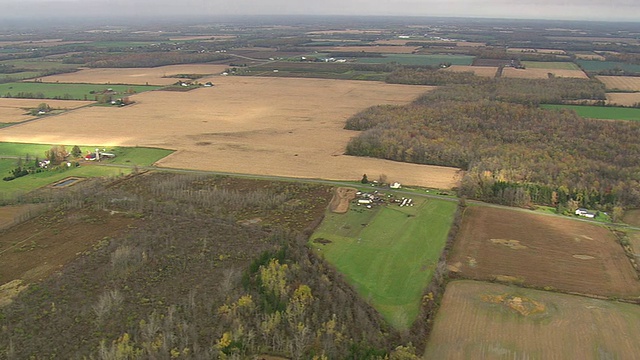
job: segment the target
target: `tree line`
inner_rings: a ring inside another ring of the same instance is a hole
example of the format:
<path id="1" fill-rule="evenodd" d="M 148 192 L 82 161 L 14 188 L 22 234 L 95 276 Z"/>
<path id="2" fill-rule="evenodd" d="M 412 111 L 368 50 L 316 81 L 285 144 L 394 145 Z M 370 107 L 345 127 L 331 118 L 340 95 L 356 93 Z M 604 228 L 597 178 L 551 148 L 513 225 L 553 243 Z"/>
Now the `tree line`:
<path id="1" fill-rule="evenodd" d="M 602 121 L 585 119 L 570 111 L 545 110 L 534 106 L 542 102 L 558 103 L 567 100 L 601 96 L 600 87 L 588 80 L 550 79 L 544 80 L 497 79 L 477 85 L 456 85 L 444 87 L 424 95 L 412 104 L 404 106 L 378 106 L 367 109 L 349 119 L 346 124 L 347 129 L 363 131 L 360 135 L 352 139 L 347 146 L 347 154 L 382 158 L 413 163 L 459 167 L 466 171 L 460 186 L 460 194 L 476 199 L 518 206 L 526 206 L 533 203 L 561 207 L 575 205 L 609 210 L 615 206 L 640 207 L 640 146 L 637 140 L 640 135 L 640 125 L 636 122 Z"/>

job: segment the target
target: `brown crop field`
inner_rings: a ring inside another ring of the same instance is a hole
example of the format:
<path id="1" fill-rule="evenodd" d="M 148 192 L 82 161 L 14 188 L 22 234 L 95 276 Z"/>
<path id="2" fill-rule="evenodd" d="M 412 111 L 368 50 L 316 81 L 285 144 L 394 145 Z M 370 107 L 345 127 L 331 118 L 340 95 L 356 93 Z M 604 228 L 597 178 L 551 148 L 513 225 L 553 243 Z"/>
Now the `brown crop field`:
<path id="1" fill-rule="evenodd" d="M 216 86 L 184 92 L 155 91 L 131 96 L 136 104 L 122 108 L 100 107 L 84 108 L 55 117 L 55 121 L 45 118 L 13 128 L 0 129 L 0 141 L 57 144 L 144 146 L 176 149 L 175 153 L 159 162 L 159 166 L 252 174 L 347 180 L 359 180 L 365 173 L 374 178 L 384 173 L 390 181 L 440 188 L 450 188 L 457 185 L 460 170 L 453 168 L 419 165 L 369 158 L 362 158 L 343 155 L 348 141 L 359 133 L 343 129 L 346 119 L 369 106 L 380 104 L 406 104 L 433 87 L 389 84 L 372 82 L 316 79 L 241 77 L 214 77 L 200 81 L 213 81 Z"/>
<path id="2" fill-rule="evenodd" d="M 77 72 L 54 75 L 41 78 L 43 82 L 78 83 L 103 84 L 156 85 L 164 86 L 176 83 L 179 79 L 172 77 L 181 74 L 190 74 L 213 75 L 221 73 L 229 67 L 225 65 L 201 64 L 193 64 L 191 65 L 173 65 L 150 68 L 108 68 L 84 69 Z"/>
<path id="3" fill-rule="evenodd" d="M 35 117 L 28 113 L 29 109 L 37 108 L 39 104 L 45 103 L 55 110 L 69 110 L 92 104 L 94 102 L 85 101 L 57 100 L 27 99 L 0 98 L 0 122 L 9 123 L 21 122 Z"/>
<path id="4" fill-rule="evenodd" d="M 590 52 L 586 53 L 578 53 L 574 54 L 577 59 L 584 60 L 590 60 L 605 61 L 606 59 L 605 57 L 596 53 Z"/>
<path id="5" fill-rule="evenodd" d="M 635 270 L 613 234 L 604 227 L 569 219 L 514 210 L 487 207 L 471 206 L 465 210 L 462 224 L 449 260 L 451 270 L 460 274 L 464 277 L 481 280 L 502 280 L 540 288 L 549 287 L 567 292 L 583 293 L 602 296 L 635 297 L 640 296 L 640 284 Z"/>
<path id="6" fill-rule="evenodd" d="M 447 287 L 426 350 L 424 359 L 635 359 L 640 352 L 640 344 L 637 340 L 637 335 L 640 331 L 640 306 L 563 294 L 471 281 L 452 281 Z"/>
<path id="7" fill-rule="evenodd" d="M 597 79 L 604 83 L 607 89 L 611 89 L 631 91 L 640 91 L 640 77 L 622 76 L 596 76 Z"/>
<path id="8" fill-rule="evenodd" d="M 375 53 L 406 54 L 410 54 L 419 49 L 421 47 L 409 46 L 404 46 L 383 45 L 379 46 L 344 46 L 324 48 L 323 47 L 322 51 L 338 52 L 354 52 Z"/>
<path id="9" fill-rule="evenodd" d="M 495 77 L 498 68 L 489 66 L 474 66 L 456 65 L 452 65 L 443 71 L 466 72 L 473 72 L 476 76 L 491 77 Z"/>
<path id="10" fill-rule="evenodd" d="M 530 54 L 528 53 L 537 54 L 549 54 L 564 55 L 567 53 L 563 50 L 557 49 L 543 49 L 521 48 L 509 48 L 508 47 L 507 52 L 512 53 L 523 53 Z"/>
<path id="11" fill-rule="evenodd" d="M 608 104 L 613 104 L 623 106 L 633 106 L 636 104 L 640 104 L 640 92 L 635 93 L 607 93 L 606 96 Z"/>
<path id="12" fill-rule="evenodd" d="M 549 78 L 550 73 L 557 77 L 578 78 L 582 78 L 586 79 L 589 77 L 581 70 L 550 69 L 535 68 L 519 69 L 509 67 L 504 67 L 502 74 L 503 77 L 517 78 L 538 79 L 542 79 Z"/>

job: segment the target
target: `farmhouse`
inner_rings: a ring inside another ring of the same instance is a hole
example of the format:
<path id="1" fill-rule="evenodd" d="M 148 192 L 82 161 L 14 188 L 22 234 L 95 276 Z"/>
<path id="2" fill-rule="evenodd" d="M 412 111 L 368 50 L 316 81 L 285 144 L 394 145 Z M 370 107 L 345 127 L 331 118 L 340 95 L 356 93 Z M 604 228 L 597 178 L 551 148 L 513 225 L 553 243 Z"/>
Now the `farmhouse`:
<path id="1" fill-rule="evenodd" d="M 597 214 L 588 210 L 589 209 L 582 208 L 578 208 L 575 212 L 575 214 L 581 216 L 589 218 L 595 218 Z"/>

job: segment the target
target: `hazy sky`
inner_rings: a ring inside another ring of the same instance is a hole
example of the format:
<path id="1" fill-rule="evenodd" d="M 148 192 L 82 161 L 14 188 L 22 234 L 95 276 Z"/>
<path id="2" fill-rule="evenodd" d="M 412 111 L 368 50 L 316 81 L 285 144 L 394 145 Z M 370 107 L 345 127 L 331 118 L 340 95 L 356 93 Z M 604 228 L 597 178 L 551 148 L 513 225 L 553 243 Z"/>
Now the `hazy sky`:
<path id="1" fill-rule="evenodd" d="M 124 17 L 146 16 L 231 15 L 394 15 L 484 17 L 542 19 L 559 19 L 629 21 L 639 22 L 640 16 L 640 0 L 446 0 L 204 0 L 0 0 L 0 17 L 40 17 L 87 16 L 96 17 L 120 15 Z"/>

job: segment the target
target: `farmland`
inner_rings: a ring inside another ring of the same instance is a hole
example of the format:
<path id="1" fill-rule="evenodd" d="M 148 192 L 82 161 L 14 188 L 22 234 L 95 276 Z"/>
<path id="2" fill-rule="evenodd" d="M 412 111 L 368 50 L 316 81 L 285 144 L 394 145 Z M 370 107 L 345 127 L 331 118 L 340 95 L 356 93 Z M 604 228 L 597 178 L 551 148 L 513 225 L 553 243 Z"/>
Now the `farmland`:
<path id="1" fill-rule="evenodd" d="M 534 68 L 518 69 L 510 67 L 504 67 L 502 74 L 503 77 L 517 78 L 536 79 L 543 79 L 548 78 L 551 76 L 556 77 L 579 78 L 587 79 L 588 77 L 583 71 L 579 70 L 557 69 L 538 68 Z"/>
<path id="2" fill-rule="evenodd" d="M 370 299 L 374 307 L 395 327 L 406 328 L 414 321 L 418 313 L 422 292 L 431 279 L 444 246 L 455 209 L 455 203 L 438 200 L 415 199 L 415 207 L 400 207 L 396 204 L 374 209 L 367 209 L 353 205 L 346 214 L 327 213 L 324 221 L 311 238 L 311 245 L 341 272 L 346 275 L 347 279 L 365 299 Z M 321 244 L 314 240 L 319 238 L 329 240 L 328 244 Z"/>
<path id="3" fill-rule="evenodd" d="M 451 270 L 463 277 L 481 280 L 502 280 L 539 288 L 551 288 L 566 292 L 573 292 L 615 297 L 637 297 L 640 293 L 640 285 L 637 274 L 613 234 L 604 227 L 567 219 L 501 209 L 471 206 L 465 212 L 461 228 L 449 260 Z"/>
<path id="4" fill-rule="evenodd" d="M 640 92 L 640 77 L 622 76 L 597 76 L 597 79 L 604 83 L 608 90 L 633 91 Z"/>
<path id="5" fill-rule="evenodd" d="M 640 73 L 640 65 L 637 65 L 620 62 L 608 61 L 579 60 L 578 60 L 576 61 L 584 71 L 589 72 L 598 72 L 608 70 L 621 69 L 630 72 Z"/>
<path id="6" fill-rule="evenodd" d="M 579 115 L 586 118 L 613 120 L 623 120 L 640 121 L 640 109 L 634 108 L 612 107 L 580 105 L 542 105 L 543 108 L 552 109 L 565 109 L 574 111 Z"/>
<path id="7" fill-rule="evenodd" d="M 411 46 L 407 46 L 381 45 L 383 46 L 378 45 L 374 46 L 341 46 L 337 47 L 323 48 L 322 51 L 335 52 L 364 52 L 392 54 L 410 54 L 419 49 L 419 47 Z"/>
<path id="8" fill-rule="evenodd" d="M 121 84 L 144 85 L 159 85 L 161 86 L 173 84 L 180 80 L 177 75 L 197 74 L 203 76 L 220 74 L 228 67 L 224 65 L 196 64 L 194 65 L 172 65 L 153 68 L 121 68 L 113 69 L 109 68 L 89 69 L 84 69 L 77 72 L 61 74 L 44 77 L 40 80 L 44 82 L 55 83 L 75 83 L 98 84 Z"/>
<path id="9" fill-rule="evenodd" d="M 497 359 L 627 359 L 635 358 L 640 350 L 636 335 L 640 332 L 640 308 L 636 305 L 605 301 L 554 293 L 472 281 L 453 281 L 447 287 L 425 354 L 424 359 L 469 359 L 474 358 Z"/>
<path id="10" fill-rule="evenodd" d="M 522 61 L 522 64 L 527 68 L 543 69 L 566 70 L 580 70 L 580 68 L 575 64 L 571 62 L 549 62 L 527 61 Z"/>
<path id="11" fill-rule="evenodd" d="M 640 91 L 635 93 L 607 93 L 606 96 L 608 104 L 623 106 L 637 106 L 637 104 L 640 104 Z"/>
<path id="12" fill-rule="evenodd" d="M 16 82 L 10 83 L 0 84 L 0 95 L 7 98 L 16 97 L 24 97 L 42 99 L 82 100 L 88 101 L 98 100 L 100 94 L 110 88 L 114 91 L 121 94 L 132 93 L 136 93 L 158 89 L 160 87 L 135 85 L 108 85 L 76 84 L 54 83 Z"/>
<path id="13" fill-rule="evenodd" d="M 474 56 L 458 55 L 425 55 L 403 54 L 389 54 L 382 57 L 367 57 L 357 58 L 357 63 L 369 63 L 373 64 L 388 63 L 397 63 L 403 65 L 420 65 L 437 66 L 444 63 L 449 63 L 453 65 L 470 65 L 473 61 Z"/>
<path id="14" fill-rule="evenodd" d="M 179 151 L 158 162 L 159 166 L 240 173 L 348 180 L 358 179 L 365 173 L 376 176 L 384 172 L 391 181 L 437 188 L 450 188 L 457 185 L 459 170 L 454 168 L 425 166 L 368 158 L 360 158 L 343 155 L 347 142 L 356 133 L 343 129 L 345 120 L 358 111 L 377 104 L 406 104 L 432 87 L 397 85 L 370 82 L 285 78 L 233 77 L 209 78 L 216 83 L 216 87 L 196 89 L 187 93 L 163 92 L 149 92 L 132 96 L 136 104 L 122 108 L 93 107 L 81 109 L 52 118 L 41 119 L 35 124 L 24 124 L 17 128 L 0 129 L 0 140 L 10 142 L 37 142 L 51 144 L 62 144 L 157 147 Z"/>
<path id="15" fill-rule="evenodd" d="M 476 76 L 491 77 L 495 77 L 498 69 L 497 67 L 485 66 L 476 66 L 456 65 L 452 65 L 447 68 L 441 70 L 443 71 L 466 72 L 473 72 Z"/>
<path id="16" fill-rule="evenodd" d="M 52 110 L 66 110 L 73 109 L 92 104 L 92 102 L 63 100 L 48 100 L 44 101 L 39 99 L 20 99 L 0 98 L 0 122 L 11 123 L 21 122 L 35 117 L 29 113 L 28 110 L 37 108 L 39 104 L 44 102 L 50 106 Z"/>

